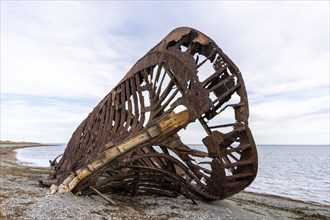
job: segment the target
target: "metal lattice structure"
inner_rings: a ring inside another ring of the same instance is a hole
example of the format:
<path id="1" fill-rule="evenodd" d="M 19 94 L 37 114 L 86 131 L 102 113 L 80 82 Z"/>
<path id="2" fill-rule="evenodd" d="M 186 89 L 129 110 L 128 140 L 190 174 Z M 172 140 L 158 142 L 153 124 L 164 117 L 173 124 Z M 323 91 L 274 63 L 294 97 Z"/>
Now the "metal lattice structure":
<path id="1" fill-rule="evenodd" d="M 149 193 L 170 196 L 183 195 L 190 199 L 211 200 L 223 199 L 241 191 L 253 181 L 257 173 L 258 162 L 256 148 L 248 123 L 249 112 L 247 94 L 241 73 L 238 68 L 209 37 L 194 29 L 183 27 L 174 30 L 137 62 L 111 92 L 102 100 L 79 126 L 73 134 L 59 163 L 54 167 L 55 171 L 52 177 L 56 182 L 51 191 L 92 194 L 91 187 L 103 193 L 112 193 L 125 192 L 130 194 Z M 201 136 L 203 145 L 198 147 L 183 142 L 180 137 L 182 129 L 188 127 L 184 132 L 189 134 L 190 127 Z"/>

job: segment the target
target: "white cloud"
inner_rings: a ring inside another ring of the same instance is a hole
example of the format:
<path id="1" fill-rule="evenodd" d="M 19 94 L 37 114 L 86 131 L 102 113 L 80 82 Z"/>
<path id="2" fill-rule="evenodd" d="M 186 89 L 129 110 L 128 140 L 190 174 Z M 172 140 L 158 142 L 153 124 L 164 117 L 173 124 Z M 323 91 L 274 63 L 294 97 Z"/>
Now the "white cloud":
<path id="1" fill-rule="evenodd" d="M 59 100 L 55 98 L 41 98 L 33 96 L 24 96 L 23 101 L 21 96 L 17 97 L 13 96 L 8 99 L 8 97 L 2 97 L 1 106 L 1 139 L 25 141 L 54 142 L 67 142 L 71 136 L 74 127 L 77 127 L 90 111 L 90 107 L 84 102 L 77 103 L 75 102 L 69 102 L 65 100 Z"/>
<path id="2" fill-rule="evenodd" d="M 27 140 L 36 140 L 62 142 L 68 139 L 77 125 L 85 116 L 120 80 L 133 64 L 175 27 L 182 26 L 190 26 L 200 30 L 214 39 L 242 71 L 249 94 L 252 130 L 257 141 L 261 143 L 329 143 L 329 107 L 329 1 L 289 2 L 178 2 L 174 5 L 170 2 L 8 2 L 1 2 L 1 89 L 2 97 L 13 97 L 21 103 L 1 100 L 1 139 L 19 138 Z M 31 100 L 26 100 L 27 95 L 31 97 L 44 97 L 60 101 L 37 105 Z M 78 104 L 67 101 L 88 99 L 81 109 Z M 192 129 L 196 137 L 203 131 Z"/>

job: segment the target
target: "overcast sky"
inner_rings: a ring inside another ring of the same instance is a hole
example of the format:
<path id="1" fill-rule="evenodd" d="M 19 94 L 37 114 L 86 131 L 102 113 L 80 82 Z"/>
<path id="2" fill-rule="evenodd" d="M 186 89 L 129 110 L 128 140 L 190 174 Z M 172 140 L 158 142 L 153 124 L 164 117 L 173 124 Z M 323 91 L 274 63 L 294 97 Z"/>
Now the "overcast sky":
<path id="1" fill-rule="evenodd" d="M 329 144 L 329 1 L 291 1 L 221 2 L 209 1 L 158 2 L 74 1 L 70 2 L 28 1 L 1 1 L 1 140 L 52 142 L 67 142 L 76 128 L 88 114 L 119 81 L 133 65 L 140 58 L 174 28 L 181 26 L 188 26 L 199 30 L 211 37 L 236 64 L 241 70 L 248 92 L 250 108 L 250 125 L 257 144 Z M 199 131 L 192 131 L 188 140 L 192 143 L 200 143 Z"/>

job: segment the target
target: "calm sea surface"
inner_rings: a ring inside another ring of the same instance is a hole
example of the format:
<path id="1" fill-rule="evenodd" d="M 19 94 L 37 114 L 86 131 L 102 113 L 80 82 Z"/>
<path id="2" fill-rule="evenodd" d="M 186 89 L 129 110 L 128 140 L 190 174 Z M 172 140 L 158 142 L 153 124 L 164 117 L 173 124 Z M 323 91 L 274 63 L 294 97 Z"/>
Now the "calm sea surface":
<path id="1" fill-rule="evenodd" d="M 66 144 L 58 144 L 60 145 L 48 146 L 44 146 L 28 148 L 24 148 L 15 150 L 17 153 L 16 157 L 19 161 L 25 165 L 31 166 L 35 166 L 48 167 L 50 166 L 49 160 L 54 160 L 58 155 L 63 154 L 66 147 Z"/>
<path id="2" fill-rule="evenodd" d="M 254 182 L 245 190 L 249 191 L 277 195 L 300 200 L 316 202 L 330 205 L 330 158 L 329 145 L 314 145 L 258 145 L 258 151 L 259 165 L 258 174 Z"/>
<path id="3" fill-rule="evenodd" d="M 310 201 L 330 205 L 330 158 L 329 145 L 258 145 L 259 169 L 258 174 L 255 180 L 246 190 L 247 191 L 276 195 L 282 196 L 305 201 Z M 66 146 L 66 143 L 58 146 L 51 146 L 17 149 L 17 159 L 28 165 L 49 167 L 49 160 L 53 160 L 57 156 L 63 153 Z"/>

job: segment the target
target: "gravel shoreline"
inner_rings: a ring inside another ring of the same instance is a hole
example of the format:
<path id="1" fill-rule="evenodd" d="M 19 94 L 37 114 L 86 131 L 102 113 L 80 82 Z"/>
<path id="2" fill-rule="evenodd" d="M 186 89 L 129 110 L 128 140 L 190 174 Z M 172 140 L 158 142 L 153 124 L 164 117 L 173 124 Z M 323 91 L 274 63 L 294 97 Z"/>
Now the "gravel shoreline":
<path id="1" fill-rule="evenodd" d="M 116 205 L 111 205 L 99 196 L 75 196 L 70 193 L 51 195 L 46 195 L 48 188 L 43 188 L 38 185 L 38 180 L 47 177 L 51 170 L 46 168 L 34 167 L 29 167 L 18 164 L 15 158 L 15 152 L 11 150 L 5 152 L 1 151 L 0 158 L 0 220 L 5 219 L 120 219 L 233 219 L 324 219 L 330 219 L 330 206 L 319 204 L 299 201 L 276 196 L 258 194 L 254 193 L 243 192 L 222 201 L 218 201 L 210 203 L 198 201 L 198 205 L 193 205 L 190 200 L 183 197 L 173 198 L 150 196 L 139 196 L 111 195 L 111 197 L 116 203 Z"/>

